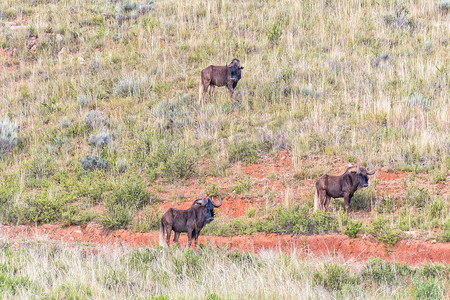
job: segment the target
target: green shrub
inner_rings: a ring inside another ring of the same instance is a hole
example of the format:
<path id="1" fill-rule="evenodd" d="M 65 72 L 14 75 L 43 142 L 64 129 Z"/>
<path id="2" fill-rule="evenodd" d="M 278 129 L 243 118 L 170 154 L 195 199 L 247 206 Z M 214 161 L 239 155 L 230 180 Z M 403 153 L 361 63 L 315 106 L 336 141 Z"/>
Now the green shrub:
<path id="1" fill-rule="evenodd" d="M 445 182 L 446 180 L 446 173 L 445 171 L 439 172 L 437 171 L 433 173 L 431 182 L 434 184 L 441 182 Z"/>
<path id="2" fill-rule="evenodd" d="M 267 218 L 261 220 L 256 223 L 256 229 L 260 232 L 269 232 L 285 234 L 290 234 L 294 233 L 299 234 L 322 234 L 332 232 L 336 232 L 338 228 L 338 219 L 325 211 L 319 211 L 309 215 L 309 207 L 305 205 L 299 206 L 295 205 L 289 208 L 284 208 L 280 207 L 272 211 Z"/>
<path id="3" fill-rule="evenodd" d="M 378 241 L 384 242 L 388 244 L 389 245 L 393 245 L 398 241 L 399 237 L 399 232 L 391 227 L 389 224 L 388 220 L 382 217 L 378 217 L 376 221 L 372 223 L 372 227 L 371 232 Z"/>
<path id="4" fill-rule="evenodd" d="M 136 209 L 140 209 L 144 206 L 154 201 L 152 194 L 148 190 L 144 182 L 140 180 L 132 179 L 127 179 L 124 183 L 116 187 L 113 191 L 109 198 L 109 202 L 115 205 L 117 204 L 131 208 Z"/>
<path id="5" fill-rule="evenodd" d="M 383 196 L 380 201 L 379 200 L 376 207 L 376 211 L 380 213 L 390 213 L 394 211 L 395 207 L 395 199 L 393 196 L 389 195 L 390 196 Z"/>
<path id="6" fill-rule="evenodd" d="M 249 235 L 254 233 L 258 231 L 257 226 L 257 221 L 240 218 L 236 218 L 238 219 L 233 219 L 229 221 L 221 221 L 217 219 L 214 221 L 207 224 L 202 231 L 202 234 L 221 236 Z"/>
<path id="7" fill-rule="evenodd" d="M 255 207 L 251 207 L 246 211 L 245 216 L 249 218 L 253 218 L 256 214 L 256 209 Z"/>
<path id="8" fill-rule="evenodd" d="M 258 159 L 258 155 L 256 145 L 247 141 L 243 140 L 244 141 L 237 142 L 228 146 L 229 160 L 230 164 L 238 161 L 242 161 L 246 164 L 252 163 L 256 163 Z"/>
<path id="9" fill-rule="evenodd" d="M 348 220 L 347 223 L 346 230 L 345 228 L 344 234 L 352 238 L 356 238 L 357 235 L 360 231 L 362 227 L 362 222 L 355 222 L 351 220 Z"/>
<path id="10" fill-rule="evenodd" d="M 235 192 L 240 195 L 248 193 L 251 191 L 251 183 L 249 179 L 245 179 L 241 180 L 241 178 L 236 184 L 230 188 L 230 192 Z"/>
<path id="11" fill-rule="evenodd" d="M 38 184 L 42 179 L 47 179 L 52 176 L 55 172 L 54 160 L 51 158 L 43 156 L 38 156 L 25 166 L 25 175 L 27 180 L 30 185 Z"/>
<path id="12" fill-rule="evenodd" d="M 191 177 L 195 174 L 195 169 L 196 157 L 193 152 L 185 148 L 180 148 L 169 141 L 164 139 L 156 140 L 152 133 L 146 133 L 140 140 L 135 150 L 135 157 L 138 162 L 142 162 L 146 165 L 148 178 L 153 181 L 159 176 L 163 177 L 171 181 L 178 179 L 185 179 Z M 178 151 L 173 150 L 178 148 Z"/>
<path id="13" fill-rule="evenodd" d="M 154 230 L 158 230 L 160 226 L 160 222 L 162 215 L 162 213 L 159 208 L 156 207 L 152 205 L 147 205 L 143 210 L 136 219 L 133 220 L 133 229 L 137 232 L 146 232 Z"/>
<path id="14" fill-rule="evenodd" d="M 105 202 L 105 207 L 106 209 L 103 213 L 100 222 L 105 228 L 112 229 L 126 228 L 131 224 L 133 211 L 134 212 L 153 201 L 152 196 L 148 191 L 144 183 L 139 180 L 129 179 L 114 189 Z"/>
<path id="15" fill-rule="evenodd" d="M 71 205 L 62 210 L 61 218 L 62 224 L 65 226 L 78 225 L 84 224 L 93 220 L 97 217 L 97 214 L 93 212 L 80 210 L 78 206 L 76 205 Z"/>
<path id="16" fill-rule="evenodd" d="M 418 300 L 419 299 L 437 299 L 435 300 L 444 299 L 445 295 L 444 288 L 441 281 L 437 279 L 416 279 L 413 283 L 415 294 Z"/>
<path id="17" fill-rule="evenodd" d="M 406 204 L 409 206 L 413 206 L 419 208 L 421 208 L 425 206 L 431 199 L 431 197 L 428 191 L 425 187 L 419 188 L 417 187 L 413 187 L 408 189 L 405 196 Z"/>
<path id="18" fill-rule="evenodd" d="M 81 197 L 87 198 L 91 204 L 98 204 L 102 202 L 105 193 L 112 188 L 111 184 L 97 173 L 93 172 L 82 175 L 78 181 L 72 183 L 74 192 L 76 196 Z"/>
<path id="19" fill-rule="evenodd" d="M 28 289 L 32 287 L 32 282 L 29 278 L 28 276 L 23 276 L 16 274 L 12 274 L 8 272 L 6 272 L 0 271 L 0 290 L 3 295 L 7 293 L 11 295 L 17 295 L 23 288 Z"/>
<path id="20" fill-rule="evenodd" d="M 354 284 L 358 282 L 358 278 L 351 276 L 348 269 L 344 266 L 340 265 L 336 263 L 329 263 L 331 264 L 326 264 L 319 270 L 314 271 L 312 279 L 314 285 L 320 285 L 329 290 L 334 291 L 339 291 L 347 284 Z"/>
<path id="21" fill-rule="evenodd" d="M 218 184 L 213 183 L 209 185 L 205 188 L 206 196 L 210 197 L 214 197 L 219 195 L 219 189 L 217 185 Z"/>
<path id="22" fill-rule="evenodd" d="M 18 187 L 14 185 L 13 180 L 5 180 L 0 186 L 0 223 L 7 223 L 13 220 L 11 214 L 15 215 L 14 211 L 15 209 L 15 201 L 14 197 L 18 190 Z"/>
<path id="23" fill-rule="evenodd" d="M 338 222 L 337 218 L 333 216 L 328 212 L 321 210 L 314 212 L 311 217 L 312 217 L 311 223 L 310 226 L 311 227 L 310 231 L 311 231 L 315 234 L 323 234 L 331 232 L 337 232 L 338 226 Z"/>
<path id="24" fill-rule="evenodd" d="M 63 212 L 65 208 L 65 204 L 73 200 L 72 195 L 63 193 L 59 194 L 58 193 L 50 194 L 45 191 L 36 196 L 32 198 L 30 197 L 26 199 L 24 208 L 23 209 L 22 221 L 26 223 L 33 222 L 40 224 L 54 223 L 61 220 Z"/>
<path id="25" fill-rule="evenodd" d="M 447 219 L 443 226 L 444 234 L 443 232 L 442 238 L 441 236 L 442 241 L 446 242 L 450 242 L 450 219 Z"/>
<path id="26" fill-rule="evenodd" d="M 127 228 L 131 224 L 132 218 L 130 209 L 126 206 L 121 204 L 107 204 L 106 209 L 102 215 L 100 221 L 101 225 L 108 229 L 114 230 L 118 229 Z"/>
<path id="27" fill-rule="evenodd" d="M 446 203 L 443 199 L 439 198 L 434 198 L 425 205 L 425 209 L 428 215 L 433 219 L 439 218 L 445 215 Z"/>
<path id="28" fill-rule="evenodd" d="M 366 281 L 373 281 L 379 284 L 382 283 L 397 284 L 401 283 L 398 281 L 404 276 L 408 276 L 414 275 L 415 271 L 405 264 L 395 263 L 389 262 L 384 260 L 380 258 L 376 258 L 368 261 L 365 266 L 361 273 L 362 278 Z"/>
<path id="29" fill-rule="evenodd" d="M 350 208 L 355 211 L 360 210 L 365 210 L 367 211 L 372 209 L 372 207 L 376 200 L 376 192 L 374 188 L 372 187 L 368 187 L 358 191 L 351 199 Z"/>
<path id="30" fill-rule="evenodd" d="M 167 160 L 161 167 L 161 175 L 170 181 L 173 181 L 177 179 L 186 179 L 192 177 L 195 173 L 195 167 L 196 159 L 193 154 L 187 151 L 180 151 L 175 153 L 169 158 Z"/>

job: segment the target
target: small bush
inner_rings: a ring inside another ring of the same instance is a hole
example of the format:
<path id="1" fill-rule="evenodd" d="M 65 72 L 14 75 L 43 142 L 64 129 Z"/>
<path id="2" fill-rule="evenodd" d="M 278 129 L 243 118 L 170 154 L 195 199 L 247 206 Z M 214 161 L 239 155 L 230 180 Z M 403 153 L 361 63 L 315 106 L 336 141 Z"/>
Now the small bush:
<path id="1" fill-rule="evenodd" d="M 415 93 L 414 94 L 410 96 L 407 100 L 408 105 L 411 106 L 419 106 L 425 108 L 427 108 L 429 104 L 429 99 L 419 94 Z"/>
<path id="2" fill-rule="evenodd" d="M 62 223 L 65 226 L 78 225 L 84 224 L 93 220 L 96 218 L 97 214 L 93 212 L 87 211 L 85 212 L 79 209 L 80 208 L 76 205 L 70 205 L 62 211 L 61 219 Z"/>
<path id="3" fill-rule="evenodd" d="M 446 206 L 446 202 L 442 200 L 444 199 L 439 198 L 435 198 L 426 204 L 425 208 L 428 215 L 433 219 L 439 218 L 443 216 L 444 216 Z"/>
<path id="4" fill-rule="evenodd" d="M 161 175 L 170 181 L 174 181 L 176 179 L 184 179 L 192 177 L 195 173 L 195 167 L 196 159 L 193 154 L 186 151 L 180 151 L 175 153 L 169 158 L 167 160 L 161 167 L 160 171 Z"/>
<path id="5" fill-rule="evenodd" d="M 80 159 L 80 162 L 83 170 L 86 171 L 90 170 L 90 171 L 98 169 L 102 169 L 105 170 L 109 168 L 109 164 L 108 160 L 105 159 L 97 156 L 92 156 L 86 155 L 84 159 Z"/>
<path id="6" fill-rule="evenodd" d="M 25 166 L 25 175 L 29 183 L 33 184 L 43 179 L 47 179 L 52 176 L 55 172 L 55 167 L 53 161 L 55 161 L 51 158 L 43 156 L 38 156 Z"/>
<path id="7" fill-rule="evenodd" d="M 159 208 L 156 207 L 152 205 L 149 205 L 144 208 L 143 212 L 139 214 L 139 215 L 133 222 L 133 229 L 137 232 L 145 232 L 158 230 L 160 226 L 161 216 L 162 218 L 162 213 Z"/>
<path id="8" fill-rule="evenodd" d="M 238 161 L 242 161 L 246 164 L 252 163 L 256 163 L 258 158 L 257 150 L 256 145 L 244 140 L 245 141 L 238 142 L 229 146 L 228 148 L 229 158 L 230 163 L 233 163 Z"/>
<path id="9" fill-rule="evenodd" d="M 10 122 L 8 119 L 0 118 L 0 155 L 7 152 L 11 151 L 17 144 L 18 138 L 17 134 L 18 130 L 18 126 L 15 124 Z"/>
<path id="10" fill-rule="evenodd" d="M 378 241 L 384 242 L 388 244 L 389 245 L 393 245 L 398 241 L 399 237 L 399 232 L 393 229 L 389 224 L 388 220 L 382 217 L 378 217 L 376 221 L 372 223 L 372 227 L 371 232 Z"/>
<path id="11" fill-rule="evenodd" d="M 372 187 L 368 187 L 358 191 L 351 199 L 350 208 L 355 211 L 359 210 L 363 210 L 370 211 L 372 207 L 376 200 L 376 192 L 374 188 Z"/>
<path id="12" fill-rule="evenodd" d="M 256 214 L 256 209 L 255 207 L 251 207 L 246 211 L 245 216 L 249 218 L 253 218 Z"/>
<path id="13" fill-rule="evenodd" d="M 129 208 L 124 205 L 120 204 L 108 204 L 105 211 L 102 215 L 100 222 L 101 225 L 108 229 L 114 230 L 123 228 L 127 228 L 131 223 L 132 219 L 131 213 Z"/>
<path id="14" fill-rule="evenodd" d="M 112 137 L 110 133 L 106 131 L 95 134 L 94 134 L 90 136 L 88 141 L 89 143 L 90 144 L 98 148 L 102 148 L 111 144 L 112 142 Z"/>
<path id="15" fill-rule="evenodd" d="M 339 291 L 347 284 L 352 284 L 357 283 L 358 279 L 351 276 L 348 269 L 344 266 L 340 265 L 336 263 L 330 263 L 323 266 L 321 270 L 314 271 L 313 276 L 313 284 L 320 285 L 329 290 L 335 291 Z"/>
<path id="16" fill-rule="evenodd" d="M 218 186 L 214 183 L 213 183 L 209 185 L 205 188 L 206 196 L 213 197 L 218 196 L 219 194 L 219 190 Z"/>
<path id="17" fill-rule="evenodd" d="M 368 261 L 363 269 L 361 274 L 362 278 L 366 281 L 373 281 L 379 284 L 382 283 L 399 283 L 399 279 L 403 276 L 409 276 L 414 274 L 414 270 L 412 270 L 409 266 L 405 264 L 393 263 L 386 261 L 380 258 L 376 258 Z"/>
<path id="18" fill-rule="evenodd" d="M 79 181 L 73 182 L 71 187 L 74 191 L 76 196 L 81 197 L 88 199 L 91 204 L 96 204 L 100 203 L 103 199 L 105 193 L 112 188 L 110 183 L 100 176 L 94 172 L 92 173 L 88 173 L 82 176 Z"/>
<path id="19" fill-rule="evenodd" d="M 125 206 L 131 208 L 135 209 L 139 209 L 148 204 L 153 200 L 154 200 L 152 196 L 148 191 L 143 181 L 131 179 L 128 179 L 121 185 L 116 188 L 112 193 L 109 198 L 109 202 L 115 205 L 117 204 Z"/>
<path id="20" fill-rule="evenodd" d="M 441 182 L 445 182 L 446 180 L 446 173 L 445 171 L 439 172 L 437 171 L 433 173 L 431 182 L 434 184 Z"/>
<path id="21" fill-rule="evenodd" d="M 447 12 L 450 10 L 450 1 L 448 0 L 443 0 L 445 1 L 441 1 L 437 3 L 438 10 L 439 8 L 441 11 L 446 13 Z"/>
<path id="22" fill-rule="evenodd" d="M 58 194 L 52 195 L 46 192 L 43 192 L 34 198 L 27 198 L 23 210 L 23 222 L 27 223 L 30 222 L 34 222 L 39 224 L 54 223 L 60 220 L 62 216 L 63 212 L 65 208 L 65 204 L 73 200 L 73 197 L 69 194 Z"/>
<path id="23" fill-rule="evenodd" d="M 447 219 L 443 226 L 444 234 L 443 232 L 442 238 L 441 236 L 442 241 L 446 242 L 450 242 L 450 219 Z"/>
<path id="24" fill-rule="evenodd" d="M 138 77 L 131 75 L 133 76 L 124 76 L 120 78 L 117 82 L 115 86 L 115 91 L 116 95 L 124 97 L 141 97 L 144 95 L 148 95 L 152 88 L 152 84 L 149 84 L 149 80 L 143 77 Z"/>
<path id="25" fill-rule="evenodd" d="M 379 202 L 377 204 L 376 208 L 377 212 L 382 213 L 390 213 L 394 211 L 395 207 L 395 199 L 394 197 L 390 195 L 391 196 L 383 196 Z"/>
<path id="26" fill-rule="evenodd" d="M 241 180 L 241 178 L 236 185 L 232 186 L 230 190 L 231 192 L 235 192 L 238 194 L 245 194 L 250 192 L 251 190 L 251 183 L 249 179 L 245 179 Z"/>
<path id="27" fill-rule="evenodd" d="M 127 159 L 125 158 L 119 158 L 116 162 L 116 170 L 120 173 L 124 173 L 128 168 L 129 164 Z"/>
<path id="28" fill-rule="evenodd" d="M 421 188 L 413 187 L 408 189 L 405 196 L 406 204 L 409 206 L 413 206 L 419 208 L 421 208 L 425 206 L 431 199 L 431 197 L 428 191 L 425 187 Z"/>
<path id="29" fill-rule="evenodd" d="M 85 122 L 87 127 L 91 129 L 109 125 L 109 121 L 107 117 L 103 115 L 102 111 L 94 110 L 89 112 L 85 115 Z"/>
<path id="30" fill-rule="evenodd" d="M 344 232 L 346 235 L 352 238 L 356 238 L 357 235 L 360 231 L 362 227 L 362 222 L 355 222 L 351 220 L 348 220 L 346 228 Z"/>
<path id="31" fill-rule="evenodd" d="M 445 299 L 444 288 L 441 281 L 437 279 L 416 279 L 413 284 L 415 292 L 415 296 L 419 299 Z"/>
<path id="32" fill-rule="evenodd" d="M 259 232 L 265 232 L 285 234 L 290 234 L 294 233 L 299 234 L 321 234 L 333 232 L 336 232 L 338 228 L 338 219 L 325 211 L 314 212 L 311 216 L 309 213 L 309 207 L 305 205 L 299 206 L 294 205 L 290 208 L 283 208 L 281 207 L 271 211 L 268 217 L 257 222 L 256 227 Z"/>

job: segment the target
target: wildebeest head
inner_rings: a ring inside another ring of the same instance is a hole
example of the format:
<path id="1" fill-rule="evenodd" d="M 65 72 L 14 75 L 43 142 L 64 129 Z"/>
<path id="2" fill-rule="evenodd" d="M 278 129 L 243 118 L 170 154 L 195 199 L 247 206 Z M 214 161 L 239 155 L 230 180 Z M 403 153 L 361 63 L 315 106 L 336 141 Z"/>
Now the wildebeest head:
<path id="1" fill-rule="evenodd" d="M 204 206 L 203 214 L 205 215 L 206 219 L 206 223 L 208 223 L 214 220 L 214 208 L 217 207 L 217 208 L 221 206 L 222 204 L 222 200 L 219 194 L 219 199 L 220 203 L 218 204 L 213 201 L 210 197 L 204 198 L 202 195 L 202 199 L 198 199 L 193 202 L 193 205 L 197 205 Z"/>
<path id="2" fill-rule="evenodd" d="M 234 58 L 228 66 L 228 62 L 227 61 L 226 65 L 230 70 L 231 68 L 231 80 L 238 82 L 241 78 L 241 70 L 245 68 L 243 67 L 241 67 L 240 62 L 237 58 Z"/>
<path id="3" fill-rule="evenodd" d="M 355 180 L 359 181 L 358 182 L 358 188 L 361 188 L 366 187 L 369 185 L 368 182 L 369 180 L 368 175 L 373 175 L 375 172 L 375 168 L 373 168 L 373 166 L 371 171 L 369 171 L 363 167 L 360 167 L 358 163 L 356 167 L 350 167 L 345 171 L 348 172 L 355 173 L 356 175 Z"/>

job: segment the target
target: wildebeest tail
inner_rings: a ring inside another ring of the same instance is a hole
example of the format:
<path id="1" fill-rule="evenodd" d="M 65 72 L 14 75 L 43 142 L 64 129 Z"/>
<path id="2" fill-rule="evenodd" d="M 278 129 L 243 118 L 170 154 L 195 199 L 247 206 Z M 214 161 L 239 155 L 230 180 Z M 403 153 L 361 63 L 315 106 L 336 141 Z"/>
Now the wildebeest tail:
<path id="1" fill-rule="evenodd" d="M 314 203 L 314 211 L 315 211 L 319 210 L 320 204 L 320 200 L 318 190 L 316 186 L 315 188 Z"/>
<path id="2" fill-rule="evenodd" d="M 204 87 L 202 81 L 203 80 L 200 80 L 199 87 L 199 97 L 198 102 L 201 103 L 203 92 Z"/>
<path id="3" fill-rule="evenodd" d="M 166 246 L 166 243 L 164 241 L 164 237 L 165 227 L 161 219 L 159 234 L 159 245 L 162 246 Z"/>

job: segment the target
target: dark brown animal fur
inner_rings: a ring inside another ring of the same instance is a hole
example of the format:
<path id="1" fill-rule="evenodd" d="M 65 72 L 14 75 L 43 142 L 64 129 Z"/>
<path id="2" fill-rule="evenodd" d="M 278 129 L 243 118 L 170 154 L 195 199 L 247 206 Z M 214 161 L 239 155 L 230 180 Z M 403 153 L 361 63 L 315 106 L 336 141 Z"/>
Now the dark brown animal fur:
<path id="1" fill-rule="evenodd" d="M 214 91 L 215 87 L 227 86 L 229 90 L 231 101 L 233 97 L 234 90 L 238 82 L 241 78 L 241 70 L 245 68 L 240 66 L 240 62 L 238 59 L 234 58 L 230 64 L 225 66 L 217 66 L 211 65 L 201 71 L 201 78 L 199 86 L 199 103 L 203 100 L 207 91 L 208 87 L 211 87 L 209 92 L 211 99 L 213 99 Z"/>
<path id="2" fill-rule="evenodd" d="M 375 169 L 368 171 L 364 168 L 358 165 L 350 167 L 341 175 L 335 176 L 326 174 L 317 179 L 314 203 L 314 210 L 325 209 L 328 211 L 330 202 L 330 198 L 344 198 L 345 212 L 348 214 L 351 199 L 356 191 L 360 188 L 367 187 L 368 185 L 368 175 L 372 175 L 375 173 Z"/>
<path id="3" fill-rule="evenodd" d="M 167 247 L 169 246 L 171 233 L 173 229 L 175 235 L 173 241 L 177 244 L 181 232 L 187 232 L 188 238 L 188 247 L 190 247 L 192 242 L 193 237 L 195 240 L 195 248 L 198 243 L 198 237 L 203 227 L 208 223 L 214 220 L 214 207 L 220 207 L 222 204 L 222 200 L 219 195 L 220 204 L 216 204 L 211 198 L 203 198 L 195 200 L 189 209 L 183 209 L 169 208 L 166 213 L 162 216 L 159 234 L 159 244 L 164 246 L 164 236 Z"/>

